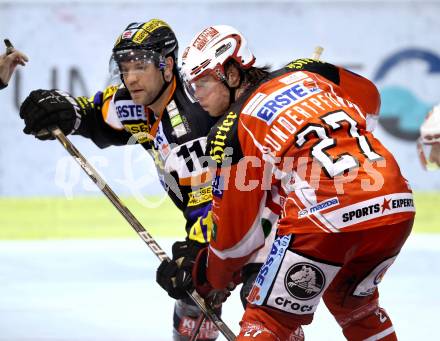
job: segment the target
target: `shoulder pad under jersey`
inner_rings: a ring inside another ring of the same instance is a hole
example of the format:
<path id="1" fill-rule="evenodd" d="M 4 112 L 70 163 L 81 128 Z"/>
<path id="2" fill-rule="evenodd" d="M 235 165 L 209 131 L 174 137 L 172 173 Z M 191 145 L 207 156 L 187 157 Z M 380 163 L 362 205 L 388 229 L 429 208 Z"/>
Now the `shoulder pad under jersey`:
<path id="1" fill-rule="evenodd" d="M 114 94 L 114 101 L 123 100 L 131 100 L 131 96 L 129 92 L 125 87 L 122 87 L 118 89 L 117 90 Z"/>
<path id="2" fill-rule="evenodd" d="M 298 59 L 291 62 L 284 67 L 284 71 L 286 69 L 292 71 L 296 70 L 301 71 L 306 71 L 316 73 L 324 77 L 334 83 L 338 85 L 340 84 L 340 79 L 338 67 L 329 63 L 324 62 L 313 59 L 303 58 L 302 59 Z"/>
<path id="3" fill-rule="evenodd" d="M 235 111 L 230 110 L 227 114 L 223 115 L 217 123 L 212 128 L 208 136 L 207 148 L 207 152 L 212 159 L 220 166 L 222 164 L 225 166 L 237 163 L 243 157 L 239 141 L 237 129 L 238 127 L 238 121 L 239 113 Z"/>
<path id="4" fill-rule="evenodd" d="M 249 98 L 256 90 L 261 85 L 258 83 L 246 90 L 237 101 L 233 103 L 229 109 L 227 114 L 223 115 L 219 120 L 212 128 L 208 136 L 207 147 L 207 154 L 220 166 L 221 164 L 225 166 L 238 163 L 243 157 L 243 151 L 240 144 L 238 133 L 238 126 L 240 115 L 244 105 Z"/>
<path id="5" fill-rule="evenodd" d="M 108 86 L 103 92 L 103 102 L 104 102 L 110 98 L 117 92 L 118 88 L 118 86 L 114 85 L 110 86 Z"/>

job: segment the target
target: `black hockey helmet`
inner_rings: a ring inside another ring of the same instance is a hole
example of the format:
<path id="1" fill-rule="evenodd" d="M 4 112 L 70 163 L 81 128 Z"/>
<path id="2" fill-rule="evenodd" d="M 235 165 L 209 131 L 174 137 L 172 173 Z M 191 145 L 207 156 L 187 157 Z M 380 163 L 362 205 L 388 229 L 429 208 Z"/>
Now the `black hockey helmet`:
<path id="1" fill-rule="evenodd" d="M 157 19 L 152 19 L 144 23 L 133 23 L 129 24 L 118 38 L 113 48 L 113 55 L 115 60 L 119 65 L 119 62 L 127 59 L 140 58 L 153 58 L 158 68 L 164 68 L 164 59 L 168 56 L 172 56 L 174 60 L 174 64 L 177 65 L 178 51 L 178 44 L 176 36 L 170 26 L 164 21 Z"/>

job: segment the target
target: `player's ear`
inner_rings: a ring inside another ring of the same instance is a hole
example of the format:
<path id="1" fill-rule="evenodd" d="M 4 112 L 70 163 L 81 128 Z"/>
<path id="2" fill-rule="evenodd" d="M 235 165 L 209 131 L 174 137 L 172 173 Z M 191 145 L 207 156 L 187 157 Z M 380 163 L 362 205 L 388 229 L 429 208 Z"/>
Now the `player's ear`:
<path id="1" fill-rule="evenodd" d="M 238 68 L 233 64 L 230 64 L 225 71 L 226 79 L 228 84 L 231 88 L 235 88 L 239 86 L 240 84 L 240 72 Z"/>
<path id="2" fill-rule="evenodd" d="M 174 61 L 172 57 L 166 57 L 165 60 L 164 77 L 167 82 L 170 82 L 172 79 L 173 75 Z"/>

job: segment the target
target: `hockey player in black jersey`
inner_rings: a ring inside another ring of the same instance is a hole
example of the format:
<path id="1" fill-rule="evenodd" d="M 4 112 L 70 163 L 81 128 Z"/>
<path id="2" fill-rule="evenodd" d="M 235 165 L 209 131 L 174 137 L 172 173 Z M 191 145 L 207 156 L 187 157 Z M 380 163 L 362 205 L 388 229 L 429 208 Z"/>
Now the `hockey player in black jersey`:
<path id="1" fill-rule="evenodd" d="M 206 145 L 206 136 L 217 119 L 208 115 L 198 104 L 191 101 L 184 91 L 177 67 L 178 43 L 174 33 L 167 23 L 161 20 L 153 19 L 144 23 L 132 23 L 124 30 L 115 43 L 112 56 L 118 65 L 123 85 L 109 87 L 89 98 L 83 97 L 74 98 L 70 94 L 57 90 L 33 90 L 21 106 L 20 115 L 25 121 L 24 132 L 43 140 L 52 139 L 46 128 L 56 125 L 66 134 L 76 134 L 91 139 L 100 149 L 113 145 L 125 145 L 133 140 L 142 145 L 153 158 L 162 184 L 175 205 L 182 211 L 186 221 L 187 240 L 173 244 L 173 260 L 168 264 L 165 260 L 160 266 L 157 273 L 157 282 L 176 300 L 173 319 L 174 330 L 173 335 L 174 340 L 186 340 L 190 334 L 200 311 L 187 296 L 178 281 L 191 281 L 189 274 L 185 271 L 192 254 L 196 255 L 199 249 L 205 246 L 210 238 L 212 226 L 210 211 L 212 195 L 207 165 L 202 162 Z M 199 339 L 215 340 L 219 333 L 211 322 L 206 321 L 200 330 Z M 184 256 L 185 262 L 177 261 Z"/>

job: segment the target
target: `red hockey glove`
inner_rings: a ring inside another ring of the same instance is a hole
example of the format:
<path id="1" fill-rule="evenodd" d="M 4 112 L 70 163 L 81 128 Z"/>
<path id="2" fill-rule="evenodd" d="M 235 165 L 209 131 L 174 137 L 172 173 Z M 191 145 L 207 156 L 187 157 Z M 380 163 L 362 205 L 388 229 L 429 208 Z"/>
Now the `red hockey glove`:
<path id="1" fill-rule="evenodd" d="M 208 247 L 201 249 L 197 256 L 195 262 L 192 272 L 193 286 L 194 284 L 195 289 L 205 300 L 211 307 L 216 308 L 220 307 L 225 300 L 230 296 L 230 292 L 236 287 L 236 284 L 240 282 L 239 276 L 233 279 L 233 282 L 230 282 L 226 288 L 222 289 L 214 289 L 207 279 L 207 275 L 206 273 L 207 267 Z"/>

